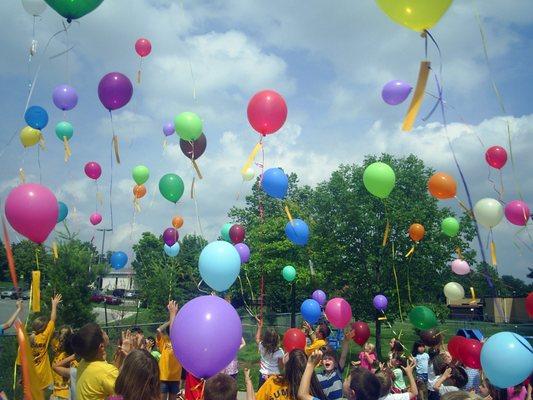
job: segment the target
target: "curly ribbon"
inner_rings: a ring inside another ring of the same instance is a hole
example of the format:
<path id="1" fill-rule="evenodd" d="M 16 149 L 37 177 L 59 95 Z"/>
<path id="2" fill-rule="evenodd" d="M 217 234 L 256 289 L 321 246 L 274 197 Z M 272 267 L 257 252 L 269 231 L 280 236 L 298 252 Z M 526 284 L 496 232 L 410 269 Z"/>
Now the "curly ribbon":
<path id="1" fill-rule="evenodd" d="M 462 260 L 464 259 L 462 253 L 461 249 L 459 246 L 455 248 L 455 253 L 457 254 L 458 258 Z"/>
<path id="2" fill-rule="evenodd" d="M 198 205 L 197 200 L 195 194 L 195 177 L 193 177 L 190 190 L 190 198 L 193 200 L 195 208 L 196 222 L 197 222 L 198 230 L 203 237 L 203 231 L 199 215 Z"/>
<path id="3" fill-rule="evenodd" d="M 46 149 L 45 145 L 45 141 L 44 136 L 43 136 L 41 131 L 39 131 L 39 145 L 40 149 L 44 150 Z"/>
<path id="4" fill-rule="evenodd" d="M 403 323 L 403 318 L 401 304 L 401 299 L 400 295 L 399 286 L 396 268 L 395 263 L 395 248 L 394 243 L 393 241 L 391 248 L 392 246 L 392 265 L 395 282 L 397 296 L 398 302 L 399 313 L 401 322 Z"/>
<path id="5" fill-rule="evenodd" d="M 465 205 L 463 201 L 461 201 L 456 195 L 455 198 L 458 202 L 459 206 L 473 219 L 475 219 L 474 215 L 471 209 L 470 209 Z"/>
<path id="6" fill-rule="evenodd" d="M 52 244 L 52 251 L 54 260 L 57 260 L 59 257 L 58 251 L 58 247 L 57 242 L 53 241 Z"/>
<path id="7" fill-rule="evenodd" d="M 419 72 L 414 94 L 403 122 L 402 126 L 402 130 L 406 132 L 411 131 L 422 104 L 429 74 L 431 62 L 427 61 L 422 61 L 420 64 Z"/>
<path id="8" fill-rule="evenodd" d="M 415 245 L 412 245 L 411 249 L 406 253 L 405 257 L 407 258 L 411 256 L 412 256 L 415 251 Z"/>
<path id="9" fill-rule="evenodd" d="M 252 318 L 256 319 L 257 317 L 252 311 L 246 300 L 246 297 L 244 293 L 244 290 L 242 282 L 240 275 L 239 274 L 238 278 L 240 286 L 241 295 L 243 300 L 245 309 Z"/>
<path id="10" fill-rule="evenodd" d="M 263 137 L 261 137 L 260 141 L 255 145 L 248 157 L 247 160 L 241 169 L 241 175 L 245 174 L 247 169 L 251 166 L 257 154 L 261 149 L 263 145 L 262 146 L 262 141 Z"/>
<path id="11" fill-rule="evenodd" d="M 68 141 L 68 140 L 65 136 L 63 137 L 64 151 L 65 151 L 64 160 L 67 163 L 72 154 Z"/>
<path id="12" fill-rule="evenodd" d="M 31 294 L 32 300 L 32 312 L 34 313 L 38 313 L 42 310 L 41 309 L 40 303 L 41 305 L 40 296 L 40 289 L 41 271 L 37 270 L 32 272 Z"/>
<path id="13" fill-rule="evenodd" d="M 134 208 L 135 212 L 140 213 L 141 211 L 140 203 L 139 199 L 135 196 L 133 201 L 134 205 Z"/>
<path id="14" fill-rule="evenodd" d="M 19 168 L 19 180 L 21 184 L 25 183 L 26 179 L 25 173 L 23 168 Z"/>
<path id="15" fill-rule="evenodd" d="M 6 224 L 4 219 L 2 216 L 3 243 L 6 254 L 10 275 L 11 280 L 16 290 L 20 287 L 18 285 L 18 281 L 15 268 L 15 264 L 9 236 Z"/>
<path id="16" fill-rule="evenodd" d="M 387 243 L 390 231 L 390 223 L 387 217 L 385 229 L 384 231 L 382 243 L 382 247 L 385 247 Z"/>
<path id="17" fill-rule="evenodd" d="M 139 64 L 139 68 L 137 72 L 137 84 L 140 84 L 141 82 L 142 66 L 142 62 L 143 58 L 141 56 Z"/>

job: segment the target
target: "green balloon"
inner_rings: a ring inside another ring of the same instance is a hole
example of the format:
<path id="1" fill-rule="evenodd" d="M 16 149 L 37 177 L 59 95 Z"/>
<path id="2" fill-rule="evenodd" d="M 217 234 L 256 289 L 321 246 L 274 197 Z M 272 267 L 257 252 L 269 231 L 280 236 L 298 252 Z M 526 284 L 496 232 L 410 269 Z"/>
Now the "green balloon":
<path id="1" fill-rule="evenodd" d="M 73 126 L 69 122 L 63 121 L 57 124 L 55 128 L 55 132 L 57 137 L 62 141 L 63 141 L 65 137 L 68 141 L 72 138 L 73 134 Z"/>
<path id="2" fill-rule="evenodd" d="M 192 112 L 184 112 L 175 117 L 174 121 L 176 134 L 177 132 L 181 139 L 189 141 L 193 141 L 197 139 L 201 136 L 203 130 L 203 126 L 202 121 L 198 115 Z"/>
<path id="3" fill-rule="evenodd" d="M 450 237 L 454 237 L 458 234 L 460 227 L 459 221 L 456 218 L 452 217 L 446 217 L 441 223 L 441 229 L 444 234 Z"/>
<path id="4" fill-rule="evenodd" d="M 285 266 L 282 271 L 282 273 L 283 277 L 286 281 L 291 282 L 296 278 L 296 271 L 294 267 L 292 266 Z"/>
<path id="5" fill-rule="evenodd" d="M 230 230 L 233 225 L 232 223 L 227 223 L 222 226 L 220 233 L 222 238 L 226 241 L 231 243 L 231 239 L 229 233 Z"/>
<path id="6" fill-rule="evenodd" d="M 363 176 L 363 182 L 367 190 L 376 197 L 383 199 L 388 197 L 395 185 L 396 178 L 393 169 L 387 164 L 380 162 L 375 162 L 366 167 Z"/>
<path id="7" fill-rule="evenodd" d="M 184 184 L 182 179 L 178 175 L 171 173 L 165 175 L 160 179 L 159 184 L 159 189 L 162 195 L 168 200 L 175 203 L 180 199 L 184 192 Z"/>
<path id="8" fill-rule="evenodd" d="M 91 12 L 99 6 L 104 0 L 45 0 L 45 2 L 59 14 L 65 18 L 66 18 L 69 23 L 72 19 L 77 19 Z"/>
<path id="9" fill-rule="evenodd" d="M 417 328 L 421 330 L 426 330 L 430 329 L 434 327 L 438 324 L 437 318 L 432 310 L 424 306 L 417 306 L 412 309 L 409 313 L 409 318 L 411 323 Z"/>
<path id="10" fill-rule="evenodd" d="M 132 171 L 132 176 L 137 185 L 141 185 L 145 183 L 149 178 L 150 172 L 149 174 L 149 170 L 146 166 L 142 165 L 137 165 L 139 166 L 134 167 Z"/>

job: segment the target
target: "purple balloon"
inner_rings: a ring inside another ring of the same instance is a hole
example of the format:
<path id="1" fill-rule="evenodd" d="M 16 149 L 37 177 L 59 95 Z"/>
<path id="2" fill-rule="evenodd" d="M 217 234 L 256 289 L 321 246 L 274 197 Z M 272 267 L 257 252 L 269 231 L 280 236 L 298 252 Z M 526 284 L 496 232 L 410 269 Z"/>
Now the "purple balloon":
<path id="1" fill-rule="evenodd" d="M 312 295 L 312 299 L 313 299 L 319 303 L 322 306 L 326 303 L 327 297 L 324 291 L 318 289 L 314 291 Z"/>
<path id="2" fill-rule="evenodd" d="M 400 80 L 393 80 L 384 85 L 382 92 L 382 97 L 385 102 L 390 105 L 397 105 L 403 102 L 409 95 L 412 89 L 412 86 L 405 82 Z"/>
<path id="3" fill-rule="evenodd" d="M 175 133 L 175 127 L 173 122 L 168 122 L 163 125 L 163 132 L 165 136 L 170 136 Z"/>
<path id="4" fill-rule="evenodd" d="M 133 87 L 131 82 L 128 77 L 121 73 L 117 72 L 113 72 L 105 75 L 100 81 L 98 88 L 98 95 L 100 100 L 104 107 L 110 111 L 118 109 L 126 105 L 131 99 L 133 91 Z"/>
<path id="5" fill-rule="evenodd" d="M 235 248 L 239 254 L 241 260 L 241 264 L 243 264 L 249 261 L 250 255 L 250 250 L 248 246 L 246 244 L 242 243 L 238 243 L 234 246 Z"/>
<path id="6" fill-rule="evenodd" d="M 195 160 L 199 158 L 205 151 L 207 145 L 206 136 L 202 133 L 200 137 L 194 141 L 191 142 L 186 140 L 180 139 L 180 148 L 184 155 L 190 159 L 194 159 Z"/>
<path id="7" fill-rule="evenodd" d="M 169 227 L 164 231 L 163 235 L 163 239 L 165 243 L 169 246 L 171 246 L 175 244 L 178 240 L 179 239 L 179 235 L 178 231 L 174 228 L 173 227 Z"/>
<path id="8" fill-rule="evenodd" d="M 216 374 L 226 367 L 236 356 L 241 343 L 242 333 L 242 326 L 239 316 L 231 304 L 217 296 L 200 296 L 186 303 L 179 311 L 172 325 L 170 335 L 175 355 L 185 369 L 196 377 L 206 379 Z"/>
<path id="9" fill-rule="evenodd" d="M 69 85 L 63 84 L 54 88 L 52 96 L 53 101 L 56 107 L 64 111 L 73 109 L 77 105 L 78 97 L 75 89 Z"/>
<path id="10" fill-rule="evenodd" d="M 383 311 L 387 308 L 388 304 L 388 300 L 387 299 L 384 295 L 379 294 L 374 297 L 373 302 L 374 307 L 379 311 Z"/>

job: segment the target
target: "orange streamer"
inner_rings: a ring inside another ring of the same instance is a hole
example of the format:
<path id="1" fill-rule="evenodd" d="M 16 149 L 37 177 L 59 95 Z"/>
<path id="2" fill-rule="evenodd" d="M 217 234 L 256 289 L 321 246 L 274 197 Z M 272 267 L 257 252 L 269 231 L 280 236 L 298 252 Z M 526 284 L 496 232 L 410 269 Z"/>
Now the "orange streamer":
<path id="1" fill-rule="evenodd" d="M 14 286 L 18 291 L 18 281 L 15 268 L 15 264 L 13 254 L 7 229 L 6 224 L 4 219 L 2 217 L 3 237 L 4 245 L 10 273 L 11 280 Z"/>

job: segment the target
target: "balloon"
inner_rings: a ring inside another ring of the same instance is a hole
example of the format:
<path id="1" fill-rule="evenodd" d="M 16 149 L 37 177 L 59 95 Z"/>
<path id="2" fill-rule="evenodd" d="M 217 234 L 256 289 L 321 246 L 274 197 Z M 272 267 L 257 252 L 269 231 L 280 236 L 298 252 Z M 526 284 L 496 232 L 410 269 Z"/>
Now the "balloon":
<path id="1" fill-rule="evenodd" d="M 57 124 L 55 128 L 55 133 L 59 140 L 64 141 L 64 139 L 69 140 L 72 138 L 73 134 L 73 126 L 69 122 L 63 121 Z"/>
<path id="2" fill-rule="evenodd" d="M 282 275 L 284 279 L 288 282 L 293 282 L 296 277 L 296 271 L 294 267 L 292 266 L 285 266 L 282 271 Z"/>
<path id="3" fill-rule="evenodd" d="M 57 223 L 61 222 L 67 217 L 68 213 L 68 208 L 66 204 L 60 201 L 58 201 L 58 214 Z"/>
<path id="4" fill-rule="evenodd" d="M 228 289 L 232 285 L 239 275 L 241 263 L 241 259 L 239 254 L 235 247 L 229 243 L 224 241 L 214 241 L 205 246 L 200 255 L 198 263 L 200 274 L 205 283 L 215 290 L 220 292 Z"/>
<path id="5" fill-rule="evenodd" d="M 370 330 L 368 324 L 362 321 L 357 321 L 353 323 L 352 324 L 352 331 L 354 332 L 354 336 L 353 338 L 354 342 L 361 346 L 362 346 L 366 343 L 370 336 Z"/>
<path id="6" fill-rule="evenodd" d="M 230 230 L 233 225 L 232 223 L 227 223 L 223 225 L 223 226 L 220 233 L 222 238 L 226 241 L 231 243 L 231 239 L 229 233 Z"/>
<path id="7" fill-rule="evenodd" d="M 520 200 L 515 200 L 508 203 L 505 207 L 505 215 L 508 221 L 512 224 L 520 226 L 526 226 L 530 216 L 530 210 L 527 204 Z"/>
<path id="8" fill-rule="evenodd" d="M 465 344 L 467 339 L 465 337 L 456 335 L 458 336 L 453 336 L 449 341 L 447 345 L 448 350 L 453 359 L 460 361 L 461 361 L 462 356 L 463 352 L 463 347 Z"/>
<path id="9" fill-rule="evenodd" d="M 25 126 L 20 132 L 20 139 L 22 144 L 25 148 L 30 147 L 38 143 L 41 139 L 41 132 L 37 129 L 35 129 L 29 126 Z"/>
<path id="10" fill-rule="evenodd" d="M 35 17 L 41 15 L 45 10 L 47 6 L 44 0 L 22 0 L 22 3 L 23 7 L 27 13 Z"/>
<path id="11" fill-rule="evenodd" d="M 179 234 L 177 230 L 175 228 L 169 227 L 163 232 L 163 240 L 168 246 L 172 246 L 173 245 L 177 242 L 179 238 Z"/>
<path id="12" fill-rule="evenodd" d="M 255 94 L 250 100 L 247 109 L 248 120 L 253 129 L 264 136 L 271 134 L 279 130 L 285 122 L 287 117 L 287 107 L 284 99 L 280 94 L 272 90 L 264 90 Z"/>
<path id="13" fill-rule="evenodd" d="M 533 292 L 530 292 L 526 298 L 525 304 L 526 310 L 530 318 L 533 318 Z"/>
<path id="14" fill-rule="evenodd" d="M 172 224 L 174 228 L 178 229 L 182 227 L 184 222 L 182 217 L 180 216 L 174 216 L 172 220 Z"/>
<path id="15" fill-rule="evenodd" d="M 150 54 L 152 48 L 151 43 L 148 39 L 143 38 L 139 38 L 136 42 L 135 45 L 135 49 L 137 53 L 140 57 L 145 57 Z"/>
<path id="16" fill-rule="evenodd" d="M 118 109 L 126 105 L 131 99 L 133 92 L 133 87 L 131 82 L 128 77 L 121 73 L 117 72 L 112 72 L 105 75 L 100 81 L 98 87 L 98 95 L 100 100 L 104 107 L 110 111 Z"/>
<path id="17" fill-rule="evenodd" d="M 454 301 L 463 299 L 465 295 L 464 289 L 459 283 L 453 282 L 449 282 L 444 286 L 443 290 L 446 297 L 449 301 Z"/>
<path id="18" fill-rule="evenodd" d="M 406 27 L 419 32 L 432 28 L 442 17 L 446 13 L 453 0 L 433 0 L 429 2 L 426 0 L 376 0 L 379 7 L 387 16 L 395 22 Z"/>
<path id="19" fill-rule="evenodd" d="M 199 158 L 205 152 L 207 144 L 206 137 L 202 132 L 199 138 L 191 142 L 186 140 L 180 139 L 180 148 L 184 155 L 190 159 L 194 159 L 195 160 Z"/>
<path id="20" fill-rule="evenodd" d="M 326 302 L 327 297 L 324 291 L 318 289 L 314 291 L 312 295 L 312 298 L 319 303 L 319 305 L 323 306 Z"/>
<path id="21" fill-rule="evenodd" d="M 438 172 L 432 175 L 428 181 L 428 189 L 431 195 L 436 198 L 442 200 L 456 197 L 457 185 L 454 179 L 451 175 L 442 172 Z"/>
<path id="22" fill-rule="evenodd" d="M 412 86 L 405 82 L 400 80 L 393 80 L 384 85 L 382 92 L 382 97 L 385 102 L 390 105 L 397 105 L 403 103 L 409 95 L 412 89 Z"/>
<path id="23" fill-rule="evenodd" d="M 423 239 L 425 233 L 425 229 L 422 224 L 414 223 L 409 228 L 409 235 L 411 239 L 415 242 L 418 242 Z"/>
<path id="24" fill-rule="evenodd" d="M 26 111 L 24 117 L 26 122 L 28 126 L 32 127 L 32 128 L 41 130 L 47 126 L 49 118 L 47 113 L 45 109 L 39 106 L 30 106 Z"/>
<path id="25" fill-rule="evenodd" d="M 409 313 L 409 318 L 411 323 L 417 328 L 422 330 L 426 330 L 435 327 L 437 324 L 437 318 L 432 310 L 424 306 L 415 306 Z"/>
<path id="26" fill-rule="evenodd" d="M 145 196 L 147 192 L 146 187 L 143 185 L 135 185 L 133 189 L 134 198 L 139 199 Z"/>
<path id="27" fill-rule="evenodd" d="M 194 141 L 198 139 L 202 134 L 203 130 L 203 126 L 202 121 L 198 115 L 192 112 L 184 112 L 175 117 L 174 121 L 175 129 L 176 133 L 180 136 L 181 139 L 189 141 Z"/>
<path id="28" fill-rule="evenodd" d="M 175 130 L 174 125 L 172 122 L 168 122 L 163 125 L 163 132 L 165 136 L 170 136 L 175 133 Z"/>
<path id="29" fill-rule="evenodd" d="M 507 152 L 503 147 L 499 146 L 493 146 L 486 150 L 485 156 L 486 162 L 492 167 L 497 169 L 501 169 L 506 164 L 507 160 Z"/>
<path id="30" fill-rule="evenodd" d="M 459 221 L 456 218 L 452 217 L 446 217 L 441 223 L 441 231 L 446 235 L 450 237 L 454 237 L 458 234 L 460 227 Z"/>
<path id="31" fill-rule="evenodd" d="M 200 296 L 186 303 L 179 311 L 172 325 L 170 335 L 175 356 L 186 370 L 196 377 L 206 379 L 216 374 L 226 367 L 236 356 L 242 340 L 242 324 L 239 316 L 231 304 L 217 296 Z"/>
<path id="32" fill-rule="evenodd" d="M 470 272 L 470 268 L 467 262 L 463 260 L 459 259 L 455 259 L 451 264 L 451 268 L 453 272 L 459 275 L 465 275 L 469 273 Z"/>
<path id="33" fill-rule="evenodd" d="M 241 262 L 241 264 L 243 264 L 249 261 L 250 255 L 250 250 L 248 246 L 246 244 L 242 243 L 238 243 L 234 246 L 235 248 L 239 254 Z"/>
<path id="34" fill-rule="evenodd" d="M 478 201 L 474 206 L 473 212 L 476 219 L 479 223 L 489 229 L 494 227 L 499 224 L 503 217 L 504 213 L 503 208 L 500 202 L 494 199 L 490 198 L 485 198 Z"/>
<path id="35" fill-rule="evenodd" d="M 439 332 L 434 328 L 427 330 L 422 330 L 419 335 L 425 345 L 430 346 L 435 346 L 442 342 L 442 334 Z"/>
<path id="36" fill-rule="evenodd" d="M 90 221 L 93 226 L 95 226 L 99 224 L 102 220 L 102 215 L 97 212 L 90 214 Z"/>
<path id="37" fill-rule="evenodd" d="M 242 177 L 244 181 L 249 181 L 253 179 L 255 175 L 255 172 L 253 168 L 252 167 L 248 167 L 242 174 Z"/>
<path id="38" fill-rule="evenodd" d="M 288 239 L 293 243 L 299 246 L 304 246 L 307 244 L 309 237 L 309 229 L 307 225 L 303 220 L 299 219 L 294 219 L 288 222 L 285 227 L 285 232 Z"/>
<path id="39" fill-rule="evenodd" d="M 271 168 L 264 171 L 261 181 L 261 185 L 264 191 L 270 196 L 276 198 L 282 199 L 286 196 L 288 188 L 288 177 L 281 168 Z"/>
<path id="40" fill-rule="evenodd" d="M 373 299 L 373 304 L 375 308 L 379 311 L 383 311 L 387 308 L 388 304 L 388 300 L 384 295 L 380 294 L 377 294 Z"/>
<path id="41" fill-rule="evenodd" d="M 113 269 L 120 269 L 124 267 L 127 263 L 128 259 L 127 254 L 121 251 L 117 251 L 119 252 L 113 252 L 110 258 L 110 264 Z"/>
<path id="42" fill-rule="evenodd" d="M 58 220 L 59 210 L 58 201 L 52 192 L 47 187 L 37 184 L 29 183 L 19 185 L 10 191 L 5 202 L 5 214 L 13 229 L 30 240 L 38 244 L 43 243 L 54 228 Z"/>
<path id="43" fill-rule="evenodd" d="M 461 347 L 462 351 L 461 358 L 461 362 L 467 367 L 475 369 L 481 369 L 481 363 L 480 358 L 483 345 L 480 341 L 473 339 L 468 339 L 468 337 Z"/>
<path id="44" fill-rule="evenodd" d="M 286 353 L 290 353 L 293 350 L 297 349 L 304 350 L 306 346 L 306 338 L 304 334 L 300 329 L 294 328 L 289 328 L 283 336 L 283 346 Z"/>
<path id="45" fill-rule="evenodd" d="M 301 305 L 300 309 L 302 318 L 310 324 L 313 325 L 317 323 L 321 315 L 321 309 L 320 305 L 316 300 L 312 299 L 306 299 Z"/>
<path id="46" fill-rule="evenodd" d="M 344 329 L 348 324 L 352 318 L 352 311 L 350 306 L 348 302 L 341 298 L 333 298 L 327 302 L 325 309 L 325 314 L 330 323 L 335 327 L 339 329 Z"/>
<path id="47" fill-rule="evenodd" d="M 177 256 L 178 255 L 180 250 L 180 246 L 178 242 L 176 242 L 171 246 L 164 244 L 164 251 L 168 256 L 173 257 Z"/>
<path id="48" fill-rule="evenodd" d="M 101 175 L 102 171 L 100 165 L 96 162 L 88 162 L 85 166 L 84 170 L 86 175 L 90 178 L 94 180 L 97 180 Z"/>
<path id="49" fill-rule="evenodd" d="M 519 384 L 525 380 L 531 373 L 533 369 L 533 349 L 525 338 L 513 332 L 499 332 L 490 337 L 484 344 L 481 353 L 481 364 L 483 372 L 493 385 L 500 388 L 508 388 Z"/>
<path id="50" fill-rule="evenodd" d="M 78 96 L 76 91 L 73 87 L 63 84 L 55 87 L 52 94 L 52 98 L 55 106 L 61 110 L 65 111 L 73 109 L 77 104 L 78 100 Z"/>
<path id="51" fill-rule="evenodd" d="M 71 23 L 71 20 L 80 18 L 85 15 L 91 12 L 99 6 L 104 0 L 93 0 L 89 1 L 85 0 L 45 0 L 48 5 L 56 11 L 60 15 L 67 19 L 67 22 Z"/>
<path id="52" fill-rule="evenodd" d="M 373 195 L 382 199 L 387 198 L 395 186 L 396 177 L 394 172 L 390 166 L 381 162 L 376 162 L 367 166 L 363 174 L 363 182 L 366 189 Z"/>
<path id="53" fill-rule="evenodd" d="M 139 166 L 134 167 L 132 171 L 132 176 L 137 185 L 141 185 L 145 183 L 149 178 L 150 174 L 149 170 L 146 166 L 142 165 L 137 165 Z"/>
<path id="54" fill-rule="evenodd" d="M 159 189 L 164 198 L 174 203 L 176 203 L 182 197 L 184 190 L 184 184 L 182 179 L 177 175 L 173 173 L 169 173 L 160 178 L 159 184 Z"/>

